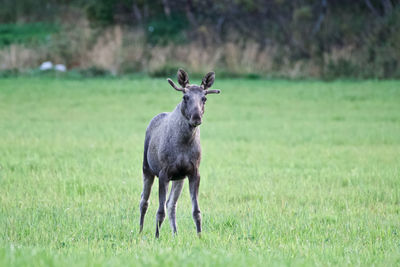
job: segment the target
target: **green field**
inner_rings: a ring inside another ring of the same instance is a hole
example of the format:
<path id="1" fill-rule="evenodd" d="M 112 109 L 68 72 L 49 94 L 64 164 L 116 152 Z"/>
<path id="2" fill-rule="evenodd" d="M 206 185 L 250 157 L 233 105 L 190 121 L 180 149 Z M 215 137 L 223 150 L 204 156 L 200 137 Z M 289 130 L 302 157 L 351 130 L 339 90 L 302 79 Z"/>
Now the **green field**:
<path id="1" fill-rule="evenodd" d="M 144 135 L 147 124 L 158 113 L 172 110 L 181 98 L 181 94 L 173 90 L 164 79 L 100 79 L 78 80 L 35 77 L 0 79 L 0 266 L 140 265 L 181 266 L 330 265 L 369 265 L 392 266 L 400 264 L 400 81 L 338 81 L 334 82 L 263 80 L 217 80 L 214 87 L 222 90 L 221 95 L 209 95 L 201 131 L 203 158 L 200 170 L 202 176 L 199 199 L 203 217 L 203 236 L 198 240 L 193 222 L 187 181 L 177 209 L 178 236 L 173 238 L 167 218 L 162 228 L 160 240 L 154 240 L 155 216 L 158 205 L 158 185 L 153 187 L 143 235 L 138 235 L 140 193 L 142 186 L 141 169 Z"/>

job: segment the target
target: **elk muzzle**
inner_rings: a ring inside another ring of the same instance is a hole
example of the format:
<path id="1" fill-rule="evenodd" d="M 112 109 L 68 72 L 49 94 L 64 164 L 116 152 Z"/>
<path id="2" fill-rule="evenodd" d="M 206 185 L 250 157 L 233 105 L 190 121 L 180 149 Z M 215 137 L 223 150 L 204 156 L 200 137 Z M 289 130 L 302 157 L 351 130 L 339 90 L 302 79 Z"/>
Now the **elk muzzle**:
<path id="1" fill-rule="evenodd" d="M 200 113 L 194 113 L 191 117 L 189 122 L 191 125 L 191 126 L 195 127 L 199 126 L 202 122 L 202 119 Z"/>

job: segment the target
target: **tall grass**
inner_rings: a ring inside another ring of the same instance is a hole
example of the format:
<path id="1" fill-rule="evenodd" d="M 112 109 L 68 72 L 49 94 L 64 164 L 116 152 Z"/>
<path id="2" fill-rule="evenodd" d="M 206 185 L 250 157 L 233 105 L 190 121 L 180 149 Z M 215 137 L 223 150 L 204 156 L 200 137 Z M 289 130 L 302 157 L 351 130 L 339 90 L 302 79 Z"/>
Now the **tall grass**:
<path id="1" fill-rule="evenodd" d="M 226 80 L 217 79 L 215 87 L 222 90 L 222 94 L 210 96 L 207 102 L 204 123 L 201 127 L 203 158 L 200 170 L 202 176 L 199 199 L 202 211 L 204 231 L 202 239 L 197 238 L 191 215 L 191 205 L 186 181 L 177 212 L 178 236 L 173 239 L 167 220 L 162 228 L 160 241 L 154 239 L 155 215 L 157 208 L 157 182 L 153 188 L 143 235 L 138 234 L 138 206 L 142 185 L 141 171 L 144 131 L 150 119 L 158 113 L 172 110 L 181 98 L 163 79 L 106 79 L 78 80 L 20 78 L 16 79 L 0 79 L 0 243 L 0 266 L 37 265 L 41 266 L 102 265 L 202 266 L 329 265 L 360 265 L 395 266 L 400 263 L 399 231 L 400 223 L 400 105 L 399 81 L 336 82 L 330 83 L 306 81 Z"/>

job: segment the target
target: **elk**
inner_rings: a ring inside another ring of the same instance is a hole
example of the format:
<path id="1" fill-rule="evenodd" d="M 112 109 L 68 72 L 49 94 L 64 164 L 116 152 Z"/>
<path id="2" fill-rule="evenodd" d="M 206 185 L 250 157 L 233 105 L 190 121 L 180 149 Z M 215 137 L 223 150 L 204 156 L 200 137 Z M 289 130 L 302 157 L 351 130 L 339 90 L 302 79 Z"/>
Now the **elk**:
<path id="1" fill-rule="evenodd" d="M 172 112 L 159 114 L 152 119 L 149 124 L 146 131 L 144 146 L 143 169 L 143 191 L 141 195 L 140 208 L 140 233 L 143 229 L 144 219 L 148 206 L 148 201 L 155 176 L 158 176 L 159 186 L 159 206 L 156 216 L 156 228 L 155 237 L 158 238 L 160 229 L 165 217 L 165 207 L 166 205 L 171 228 L 174 236 L 177 232 L 176 219 L 175 215 L 177 202 L 182 190 L 184 182 L 184 178 L 188 177 L 190 194 L 192 205 L 192 214 L 198 235 L 200 238 L 202 229 L 201 222 L 201 214 L 198 202 L 198 195 L 200 180 L 199 168 L 201 157 L 200 134 L 199 126 L 202 122 L 202 118 L 204 113 L 204 106 L 207 99 L 205 95 L 212 94 L 219 94 L 221 90 L 210 90 L 209 88 L 213 85 L 215 78 L 215 72 L 210 72 L 205 75 L 200 86 L 189 83 L 189 76 L 184 70 L 178 69 L 178 82 L 182 87 L 178 87 L 171 79 L 166 79 L 174 89 L 183 93 L 183 97 L 181 101 Z M 167 193 L 170 181 L 172 181 L 172 186 L 167 202 L 166 199 Z"/>

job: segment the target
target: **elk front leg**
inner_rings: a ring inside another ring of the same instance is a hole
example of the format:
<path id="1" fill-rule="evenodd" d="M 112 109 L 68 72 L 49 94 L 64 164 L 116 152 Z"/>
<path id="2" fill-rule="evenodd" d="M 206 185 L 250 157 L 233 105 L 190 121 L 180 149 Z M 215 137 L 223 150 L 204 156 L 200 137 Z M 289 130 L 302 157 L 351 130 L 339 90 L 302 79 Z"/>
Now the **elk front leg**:
<path id="1" fill-rule="evenodd" d="M 165 208 L 166 196 L 167 194 L 169 181 L 167 176 L 165 174 L 159 176 L 159 208 L 156 215 L 156 230 L 155 237 L 158 238 L 159 236 L 159 230 L 165 218 Z"/>
<path id="2" fill-rule="evenodd" d="M 197 231 L 199 238 L 201 235 L 201 230 L 202 232 L 201 223 L 201 214 L 198 203 L 198 195 L 200 180 L 200 176 L 197 172 L 195 175 L 189 177 L 189 188 L 191 197 L 192 205 L 192 214 L 194 222 L 196 226 Z"/>
<path id="3" fill-rule="evenodd" d="M 182 180 L 177 180 L 172 182 L 172 185 L 170 194 L 167 201 L 167 209 L 170 223 L 173 234 L 177 234 L 176 219 L 176 206 L 177 202 L 182 190 L 184 182 L 183 178 Z"/>

